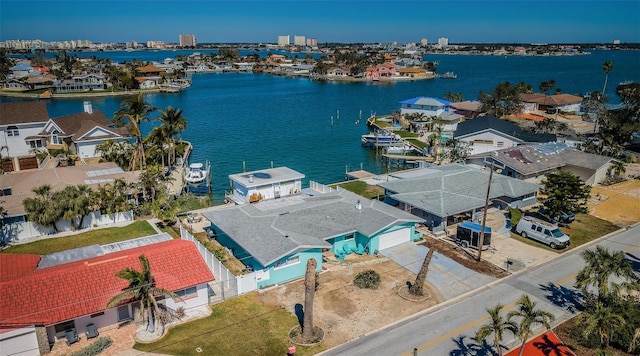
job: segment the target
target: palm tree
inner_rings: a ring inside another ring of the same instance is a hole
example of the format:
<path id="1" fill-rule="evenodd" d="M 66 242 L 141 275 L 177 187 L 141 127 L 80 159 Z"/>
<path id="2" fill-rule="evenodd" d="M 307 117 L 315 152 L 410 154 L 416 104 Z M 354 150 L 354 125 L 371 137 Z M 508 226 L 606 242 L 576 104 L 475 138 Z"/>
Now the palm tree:
<path id="1" fill-rule="evenodd" d="M 70 221 L 72 229 L 75 230 L 82 227 L 85 216 L 94 211 L 95 206 L 92 203 L 93 191 L 86 185 L 80 185 L 78 186 L 67 186 L 62 190 L 55 193 L 54 200 L 58 207 L 62 212 L 63 216 L 62 218 Z"/>
<path id="2" fill-rule="evenodd" d="M 613 173 L 613 178 L 619 178 L 620 176 L 626 172 L 626 165 L 624 162 L 617 160 L 613 160 L 610 166 L 607 171 L 609 174 Z"/>
<path id="3" fill-rule="evenodd" d="M 187 127 L 187 122 L 185 118 L 182 114 L 182 110 L 171 107 L 167 107 L 166 111 L 159 110 L 161 115 L 158 120 L 162 122 L 162 127 L 164 127 L 164 132 L 168 141 L 171 150 L 172 156 L 169 157 L 169 165 L 175 162 L 175 136 L 180 135 Z"/>
<path id="4" fill-rule="evenodd" d="M 476 340 L 484 340 L 493 333 L 494 337 L 493 341 L 493 345 L 499 356 L 502 356 L 502 348 L 500 344 L 503 340 L 503 336 L 506 331 L 510 331 L 515 336 L 518 332 L 518 327 L 516 323 L 511 320 L 505 319 L 500 315 L 501 311 L 504 306 L 498 303 L 495 307 L 486 309 L 490 317 L 489 323 L 481 326 L 476 333 Z"/>
<path id="5" fill-rule="evenodd" d="M 424 260 L 420 270 L 416 277 L 414 284 L 409 288 L 409 293 L 416 296 L 423 296 L 424 294 L 423 290 L 424 282 L 427 276 L 429 266 L 434 250 L 432 247 L 427 254 Z"/>
<path id="6" fill-rule="evenodd" d="M 542 310 L 537 310 L 536 307 L 537 303 L 532 301 L 528 295 L 523 295 L 517 302 L 519 309 L 509 312 L 507 317 L 510 322 L 514 316 L 521 318 L 518 328 L 517 336 L 522 343 L 519 352 L 519 356 L 523 355 L 525 343 L 533 334 L 533 327 L 538 324 L 542 324 L 548 331 L 551 327 L 551 323 L 556 319 L 552 313 Z"/>
<path id="7" fill-rule="evenodd" d="M 141 129 L 141 123 L 150 121 L 148 115 L 155 110 L 151 105 L 145 102 L 141 91 L 139 94 L 131 97 L 121 103 L 121 108 L 115 113 L 114 120 L 114 124 L 118 127 L 125 127 L 136 141 L 136 148 L 132 155 L 130 166 L 130 171 L 138 167 L 142 170 L 146 164 L 143 140 Z"/>
<path id="8" fill-rule="evenodd" d="M 316 285 L 315 285 L 317 261 L 312 258 L 307 261 L 304 286 L 305 286 L 304 314 L 302 332 L 302 337 L 306 340 L 314 340 L 313 321 L 313 308 Z"/>
<path id="9" fill-rule="evenodd" d="M 606 91 L 606 87 L 607 85 L 609 72 L 614 69 L 614 63 L 611 61 L 606 61 L 602 64 L 602 68 L 605 73 L 605 79 L 602 94 L 604 96 Z"/>
<path id="10" fill-rule="evenodd" d="M 610 282 L 610 277 L 617 277 L 625 279 L 628 281 L 633 281 L 637 280 L 630 262 L 625 257 L 624 252 L 618 251 L 611 253 L 604 247 L 598 246 L 594 249 L 589 249 L 582 252 L 582 256 L 585 262 L 585 267 L 580 271 L 576 277 L 575 287 L 580 288 L 586 293 L 589 286 L 593 286 L 597 288 L 598 292 L 598 298 L 601 299 L 610 295 L 610 285 L 614 292 L 620 290 L 620 285 Z"/>
<path id="11" fill-rule="evenodd" d="M 613 333 L 626 324 L 625 319 L 620 315 L 612 311 L 612 308 L 606 306 L 600 301 L 596 301 L 590 311 L 586 311 L 578 316 L 577 323 L 583 330 L 583 335 L 586 339 L 593 335 L 597 336 L 599 340 L 599 345 L 602 350 L 606 349 Z"/>
<path id="12" fill-rule="evenodd" d="M 156 298 L 169 296 L 174 299 L 180 299 L 176 294 L 166 289 L 156 286 L 155 279 L 152 274 L 149 261 L 145 255 L 140 255 L 138 258 L 140 262 L 141 271 L 128 267 L 119 271 L 115 275 L 119 278 L 126 280 L 129 284 L 127 288 L 115 296 L 107 303 L 107 307 L 111 308 L 130 301 L 139 302 L 140 312 L 143 321 L 147 313 L 147 330 L 151 332 L 155 332 L 155 327 L 156 317 L 160 311 Z"/>
<path id="13" fill-rule="evenodd" d="M 32 190 L 36 195 L 36 197 L 23 199 L 23 205 L 27 214 L 28 220 L 40 225 L 47 227 L 52 227 L 55 233 L 59 233 L 59 231 L 55 223 L 63 217 L 60 211 L 55 205 L 54 202 L 52 189 L 50 185 L 43 185 L 32 188 Z"/>

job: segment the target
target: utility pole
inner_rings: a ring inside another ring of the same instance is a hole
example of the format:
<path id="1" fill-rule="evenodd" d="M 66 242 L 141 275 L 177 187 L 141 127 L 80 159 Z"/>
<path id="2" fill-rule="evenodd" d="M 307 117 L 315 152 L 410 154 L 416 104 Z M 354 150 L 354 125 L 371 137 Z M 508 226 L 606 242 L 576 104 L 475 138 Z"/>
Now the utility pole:
<path id="1" fill-rule="evenodd" d="M 480 237 L 478 243 L 478 254 L 477 259 L 479 263 L 481 260 L 482 247 L 483 247 L 485 231 L 486 221 L 490 192 L 492 178 L 494 167 L 494 161 L 492 160 L 491 168 L 489 176 L 489 180 L 487 190 L 482 220 Z"/>

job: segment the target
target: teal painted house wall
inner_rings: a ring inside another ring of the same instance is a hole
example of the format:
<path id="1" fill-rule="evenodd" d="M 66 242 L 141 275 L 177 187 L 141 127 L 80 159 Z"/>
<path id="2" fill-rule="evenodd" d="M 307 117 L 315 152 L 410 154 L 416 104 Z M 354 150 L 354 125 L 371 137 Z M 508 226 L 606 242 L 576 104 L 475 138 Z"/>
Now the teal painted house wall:
<path id="1" fill-rule="evenodd" d="M 285 257 L 273 264 L 269 265 L 269 278 L 258 282 L 258 288 L 263 288 L 272 285 L 283 283 L 300 278 L 304 278 L 306 271 L 307 261 L 313 257 L 317 263 L 316 272 L 322 271 L 322 251 L 319 249 L 311 249 Z M 278 262 L 283 262 L 289 259 L 294 259 L 298 257 L 298 262 L 287 265 L 278 268 Z"/>

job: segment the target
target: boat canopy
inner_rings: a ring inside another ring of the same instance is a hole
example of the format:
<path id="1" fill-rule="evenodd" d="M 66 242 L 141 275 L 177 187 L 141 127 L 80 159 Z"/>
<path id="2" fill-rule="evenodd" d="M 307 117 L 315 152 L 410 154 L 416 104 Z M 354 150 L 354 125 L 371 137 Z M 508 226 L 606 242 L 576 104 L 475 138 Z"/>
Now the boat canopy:
<path id="1" fill-rule="evenodd" d="M 203 168 L 203 164 L 201 163 L 194 163 L 190 164 L 189 168 L 192 169 L 201 169 Z"/>

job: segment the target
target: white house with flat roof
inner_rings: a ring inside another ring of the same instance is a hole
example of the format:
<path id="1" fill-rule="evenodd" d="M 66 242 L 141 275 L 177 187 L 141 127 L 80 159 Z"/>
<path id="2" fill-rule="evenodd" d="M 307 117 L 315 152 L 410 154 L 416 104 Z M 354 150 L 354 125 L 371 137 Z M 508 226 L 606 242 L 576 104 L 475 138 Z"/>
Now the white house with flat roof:
<path id="1" fill-rule="evenodd" d="M 267 199 L 277 199 L 283 197 L 300 193 L 302 189 L 302 180 L 305 175 L 286 167 L 272 168 L 243 173 L 228 175 L 231 183 L 232 192 L 225 195 L 226 200 L 234 202 L 236 204 L 244 204 L 253 203 Z"/>

